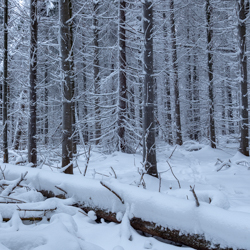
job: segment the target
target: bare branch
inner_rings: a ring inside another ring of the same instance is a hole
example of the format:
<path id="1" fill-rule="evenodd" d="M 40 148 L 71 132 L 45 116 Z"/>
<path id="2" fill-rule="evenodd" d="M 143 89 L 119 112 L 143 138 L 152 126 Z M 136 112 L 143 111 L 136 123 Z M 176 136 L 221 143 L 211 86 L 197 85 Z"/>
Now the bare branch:
<path id="1" fill-rule="evenodd" d="M 195 186 L 193 188 L 190 184 L 190 191 L 192 192 L 196 202 L 196 206 L 199 207 L 200 205 L 198 198 L 194 190 Z"/>
<path id="2" fill-rule="evenodd" d="M 115 195 L 116 195 L 118 199 L 122 202 L 123 205 L 124 203 L 124 202 L 122 198 L 114 191 L 102 182 L 99 183 L 110 191 Z"/>
<path id="3" fill-rule="evenodd" d="M 178 179 L 175 175 L 169 162 L 167 161 L 168 164 L 173 175 L 177 181 L 179 186 L 180 189 L 181 187 L 180 183 Z"/>

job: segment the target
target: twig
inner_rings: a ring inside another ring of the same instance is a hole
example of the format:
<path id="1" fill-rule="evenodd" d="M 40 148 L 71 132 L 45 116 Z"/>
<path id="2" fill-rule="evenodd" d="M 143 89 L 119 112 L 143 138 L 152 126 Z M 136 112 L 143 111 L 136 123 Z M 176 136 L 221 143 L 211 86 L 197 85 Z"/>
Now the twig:
<path id="1" fill-rule="evenodd" d="M 169 160 L 171 158 L 175 151 L 177 147 L 177 144 L 169 157 Z"/>
<path id="2" fill-rule="evenodd" d="M 195 186 L 193 188 L 190 184 L 190 190 L 193 194 L 194 197 L 196 201 L 196 206 L 199 207 L 200 205 L 198 198 L 194 190 Z"/>
<path id="3" fill-rule="evenodd" d="M 219 164 L 218 163 L 222 163 L 223 161 L 221 159 L 217 158 L 217 162 L 216 161 L 215 166 Z"/>
<path id="4" fill-rule="evenodd" d="M 122 202 L 123 205 L 124 203 L 123 199 L 117 194 L 117 193 L 107 186 L 101 181 L 100 184 L 106 188 L 110 191 L 115 195 L 116 195 L 118 199 Z"/>
<path id="5" fill-rule="evenodd" d="M 159 192 L 161 192 L 161 175 L 162 174 L 158 173 L 159 177 L 158 176 L 159 180 Z"/>
<path id="6" fill-rule="evenodd" d="M 95 168 L 94 170 L 94 174 L 98 174 L 106 177 L 111 177 L 108 175 L 106 175 L 95 171 Z"/>
<path id="7" fill-rule="evenodd" d="M 91 145 L 90 144 L 87 158 L 86 167 L 85 165 L 84 177 L 86 174 L 89 162 L 90 156 Z"/>
<path id="8" fill-rule="evenodd" d="M 116 180 L 117 178 L 117 176 L 112 166 L 110 167 L 114 174 Z"/>
<path id="9" fill-rule="evenodd" d="M 173 175 L 177 181 L 179 186 L 180 189 L 181 187 L 180 183 L 178 179 L 175 175 L 169 162 L 167 161 L 168 164 Z"/>
<path id="10" fill-rule="evenodd" d="M 67 194 L 67 192 L 61 188 L 57 186 L 55 186 L 55 187 L 66 194 Z"/>
<path id="11" fill-rule="evenodd" d="M 231 167 L 231 161 L 229 158 L 228 162 L 222 163 L 222 164 L 217 170 L 218 173 L 224 166 Z"/>
<path id="12" fill-rule="evenodd" d="M 3 176 L 3 179 L 5 179 L 5 177 L 4 172 L 6 168 L 6 165 L 3 171 L 2 167 L 1 169 L 1 165 L 0 168 L 0 170 Z"/>
<path id="13" fill-rule="evenodd" d="M 48 212 L 52 212 L 56 210 L 58 208 L 56 207 L 52 209 L 21 209 L 18 205 L 17 208 L 18 206 L 17 210 L 19 211 L 23 211 L 27 212 L 27 211 L 42 212 L 47 213 Z"/>
<path id="14" fill-rule="evenodd" d="M 11 189 L 8 193 L 8 194 L 5 195 L 8 196 L 16 189 L 16 187 L 20 185 L 20 184 L 25 178 L 28 173 L 28 171 L 26 171 L 24 175 L 22 173 L 20 179 L 18 181 Z"/>
<path id="15" fill-rule="evenodd" d="M 0 198 L 8 199 L 22 203 L 26 203 L 27 202 L 17 199 L 6 196 L 0 196 Z"/>
<path id="16" fill-rule="evenodd" d="M 85 215 L 86 216 L 88 216 L 86 213 L 80 210 L 77 211 Z"/>

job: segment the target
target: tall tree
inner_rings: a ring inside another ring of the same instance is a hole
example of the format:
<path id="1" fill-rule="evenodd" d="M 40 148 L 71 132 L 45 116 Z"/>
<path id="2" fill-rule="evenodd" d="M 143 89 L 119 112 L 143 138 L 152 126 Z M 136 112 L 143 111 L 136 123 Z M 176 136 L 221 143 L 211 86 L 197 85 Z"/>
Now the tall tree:
<path id="1" fill-rule="evenodd" d="M 155 133 L 154 103 L 154 89 L 153 66 L 153 4 L 151 0 L 145 0 L 143 7 L 143 22 L 144 40 L 144 77 L 144 102 L 143 133 L 143 161 L 145 165 L 146 172 L 154 177 L 158 177 L 156 156 Z"/>
<path id="2" fill-rule="evenodd" d="M 241 133 L 240 142 L 240 146 L 239 151 L 243 154 L 247 156 L 249 156 L 249 137 L 248 126 L 249 122 L 248 113 L 248 94 L 247 71 L 247 60 L 246 37 L 246 25 L 247 15 L 249 11 L 249 1 L 247 0 L 238 0 L 238 25 L 239 47 L 240 55 L 239 53 L 240 75 L 240 86 L 241 90 L 240 94 L 241 102 L 241 127 L 240 129 Z"/>
<path id="3" fill-rule="evenodd" d="M 94 36 L 94 63 L 93 61 L 94 67 L 94 91 L 96 95 L 95 98 L 95 144 L 98 145 L 100 141 L 101 131 L 100 112 L 100 95 L 99 97 L 100 91 L 100 72 L 99 51 L 100 53 L 99 46 L 99 31 L 98 19 L 99 1 L 94 1 L 94 12 L 93 16 Z"/>
<path id="4" fill-rule="evenodd" d="M 37 37 L 38 31 L 37 8 L 37 0 L 30 0 L 30 70 L 29 103 L 29 116 L 30 114 L 29 120 L 28 143 L 28 161 L 33 164 L 34 168 L 36 166 L 37 162 L 37 153 L 36 132 L 36 123 L 37 115 L 36 117 L 37 107 L 36 87 L 37 83 Z"/>
<path id="5" fill-rule="evenodd" d="M 2 108 L 3 114 L 3 161 L 4 163 L 8 163 L 8 135 L 7 120 L 8 122 L 7 113 L 7 100 L 8 92 L 7 94 L 8 84 L 7 80 L 8 76 L 8 0 L 4 0 L 4 47 L 3 66 L 3 91 L 2 100 L 3 104 Z"/>
<path id="6" fill-rule="evenodd" d="M 176 133 L 176 144 L 181 145 L 182 145 L 182 133 L 181 126 L 180 107 L 179 88 L 179 80 L 178 71 L 177 52 L 176 33 L 175 20 L 174 9 L 175 11 L 174 4 L 174 0 L 170 0 L 170 12 L 171 10 L 170 17 L 171 32 L 172 52 L 173 71 L 174 79 L 174 83 L 175 103 L 175 113 Z"/>
<path id="7" fill-rule="evenodd" d="M 119 73 L 119 102 L 118 123 L 119 148 L 122 152 L 126 152 L 125 131 L 125 117 L 127 110 L 127 93 L 126 68 L 126 34 L 125 30 L 126 14 L 125 10 L 126 8 L 126 1 L 122 0 L 119 0 L 119 36 L 118 34 L 119 40 Z"/>
<path id="8" fill-rule="evenodd" d="M 72 103 L 71 105 L 72 99 L 72 88 L 70 79 L 71 75 L 71 54 L 72 37 L 71 28 L 69 23 L 71 10 L 70 9 L 70 0 L 60 0 L 59 3 L 60 32 L 60 47 L 61 65 L 62 87 L 63 104 L 62 117 L 62 167 L 67 167 L 64 172 L 68 174 L 73 174 L 72 153 Z"/>
<path id="9" fill-rule="evenodd" d="M 212 49 L 213 49 L 213 39 L 212 18 L 212 7 L 210 3 L 210 0 L 206 0 L 206 17 L 207 43 L 207 57 L 208 61 L 207 62 L 208 68 L 209 88 L 209 115 L 210 138 L 211 148 L 216 148 L 215 124 L 214 117 L 214 100 L 213 87 L 214 82 L 213 61 L 213 53 Z"/>

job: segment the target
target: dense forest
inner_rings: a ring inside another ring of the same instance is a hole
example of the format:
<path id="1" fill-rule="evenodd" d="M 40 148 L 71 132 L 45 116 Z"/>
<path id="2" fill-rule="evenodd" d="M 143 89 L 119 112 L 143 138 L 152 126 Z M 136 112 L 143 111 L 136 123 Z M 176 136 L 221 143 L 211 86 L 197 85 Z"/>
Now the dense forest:
<path id="1" fill-rule="evenodd" d="M 247 27 L 249 7 L 249 1 L 189 0 L 119 1 L 91 0 L 87 1 L 75 0 L 60 1 L 52 0 L 40 1 L 2 0 L 1 29 L 4 38 L 1 47 L 1 83 L 2 143 L 4 162 L 9 162 L 8 149 L 21 150 L 28 149 L 28 161 L 35 166 L 40 162 L 36 154 L 43 149 L 62 148 L 62 167 L 68 166 L 65 172 L 72 173 L 72 159 L 77 153 L 77 145 L 97 145 L 102 152 L 109 153 L 119 150 L 128 153 L 133 153 L 140 144 L 144 146 L 144 166 L 150 174 L 157 175 L 155 152 L 155 137 L 163 139 L 171 145 L 176 144 L 180 145 L 187 140 L 195 140 L 209 144 L 214 148 L 222 141 L 239 141 L 239 151 L 248 157 L 248 130 L 247 39 Z"/>

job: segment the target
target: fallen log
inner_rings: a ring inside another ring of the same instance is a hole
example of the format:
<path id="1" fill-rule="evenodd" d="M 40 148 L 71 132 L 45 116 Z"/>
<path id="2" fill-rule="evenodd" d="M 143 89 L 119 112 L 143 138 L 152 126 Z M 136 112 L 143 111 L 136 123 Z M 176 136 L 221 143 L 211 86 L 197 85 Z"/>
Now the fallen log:
<path id="1" fill-rule="evenodd" d="M 110 178 L 108 183 L 104 182 L 102 183 L 110 189 L 105 188 L 96 180 L 88 179 L 81 176 L 67 175 L 56 173 L 50 173 L 37 169 L 28 169 L 31 174 L 26 177 L 28 183 L 32 183 L 37 190 L 42 192 L 44 196 L 51 197 L 55 197 L 63 193 L 55 185 L 67 192 L 62 195 L 66 198 L 74 197 L 75 205 L 86 212 L 93 210 L 99 218 L 103 218 L 108 221 L 119 223 L 116 217 L 118 212 L 124 213 L 129 206 L 129 213 L 130 223 L 133 228 L 152 235 L 201 250 L 221 250 L 250 249 L 249 235 L 250 231 L 250 227 L 248 221 L 250 221 L 250 216 L 246 214 L 228 211 L 203 202 L 199 207 L 195 207 L 195 201 L 178 199 L 164 194 L 149 191 L 125 184 L 120 183 L 116 180 Z M 7 165 L 8 173 L 6 178 L 10 177 L 14 178 L 21 170 Z M 123 200 L 125 204 L 123 204 L 117 195 Z M 109 190 L 115 191 L 116 195 Z M 233 216 L 235 220 L 230 220 Z"/>

